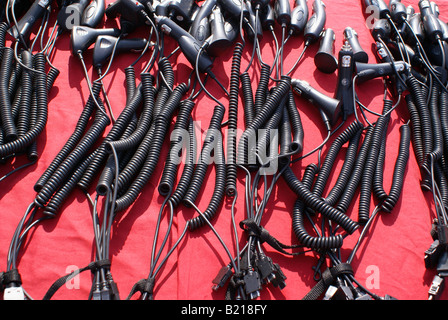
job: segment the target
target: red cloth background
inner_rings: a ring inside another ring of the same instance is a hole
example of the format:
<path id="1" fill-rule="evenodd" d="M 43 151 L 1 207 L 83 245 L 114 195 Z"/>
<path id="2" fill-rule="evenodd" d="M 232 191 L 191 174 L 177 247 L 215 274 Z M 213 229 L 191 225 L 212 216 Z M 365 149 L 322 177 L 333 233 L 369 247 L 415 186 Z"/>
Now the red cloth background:
<path id="1" fill-rule="evenodd" d="M 423 261 L 424 252 L 432 242 L 429 231 L 434 214 L 434 205 L 431 195 L 420 190 L 420 173 L 412 149 L 402 195 L 392 214 L 382 213 L 374 222 L 353 262 L 356 278 L 378 295 L 388 294 L 399 299 L 427 299 L 427 293 L 435 272 L 426 270 Z M 38 163 L 14 175 L 0 183 L 0 203 L 2 223 L 0 223 L 0 269 L 5 270 L 8 247 L 15 228 L 34 197 L 33 185 L 50 163 L 72 132 L 88 95 L 88 91 L 79 60 L 71 55 L 68 34 L 63 34 L 58 41 L 53 63 L 61 72 L 50 95 L 48 124 L 38 141 L 40 157 Z M 67 201 L 57 218 L 43 222 L 33 229 L 20 255 L 19 268 L 25 290 L 35 299 L 41 299 L 54 281 L 71 270 L 69 266 L 83 267 L 92 261 L 94 244 L 90 205 L 83 193 L 77 189 Z M 227 255 L 211 230 L 206 226 L 199 230 L 189 233 L 168 261 L 156 281 L 155 299 L 187 300 L 224 300 L 225 290 L 211 291 L 212 281 L 221 267 L 229 262 Z M 157 216 L 163 199 L 156 190 L 163 165 L 162 159 L 157 170 L 143 192 L 129 210 L 118 214 L 111 241 L 112 274 L 118 285 L 122 299 L 126 297 L 136 281 L 147 277 Z M 269 285 L 261 291 L 261 300 L 299 300 L 315 285 L 312 268 L 318 259 L 314 253 L 292 257 L 283 255 L 266 246 L 265 251 L 281 267 L 287 278 L 285 288 L 281 290 Z M 376 61 L 371 49 L 373 41 L 366 24 L 360 1 L 326 1 L 327 13 L 326 27 L 335 30 L 337 53 L 342 45 L 344 29 L 349 26 L 357 31 L 362 46 L 369 54 L 370 62 Z M 281 179 L 275 187 L 262 222 L 266 229 L 283 243 L 297 243 L 291 224 L 291 213 L 296 196 Z M 124 70 L 137 56 L 131 52 L 117 57 L 104 81 L 115 115 L 119 114 L 125 103 Z M 333 97 L 336 87 L 337 74 L 323 74 L 315 68 L 313 57 L 319 46 L 315 43 L 307 52 L 292 77 L 308 81 L 313 86 Z M 386 191 L 390 187 L 392 172 L 398 150 L 399 127 L 409 119 L 406 106 L 402 103 L 392 114 L 387 140 L 387 153 L 384 171 Z M 318 112 L 306 100 L 296 97 L 305 132 L 304 154 L 320 144 L 325 134 Z M 371 109 L 380 112 L 382 107 L 383 85 L 381 80 L 373 80 L 359 86 L 357 90 L 360 100 Z M 232 231 L 230 208 L 231 199 L 226 199 L 213 224 L 234 255 L 234 237 Z M 79 279 L 79 288 L 73 289 L 62 287 L 53 298 L 80 300 L 87 299 L 91 284 L 90 273 L 83 273 Z M 213 73 L 228 88 L 232 51 L 229 47 L 214 61 Z M 202 121 L 203 128 L 207 127 L 215 103 L 202 93 L 193 112 L 194 119 Z M 176 213 L 169 247 L 176 241 L 187 220 L 197 215 L 193 210 L 180 206 Z M 289 70 L 303 47 L 303 37 L 291 38 L 285 47 L 284 60 L 285 69 Z M 181 53 L 172 59 L 177 84 L 183 81 L 192 69 Z M 244 193 L 244 174 L 240 172 L 236 213 L 237 222 L 245 218 Z M 214 175 L 211 171 L 196 205 L 203 210 L 208 203 L 214 184 Z M 263 59 L 268 63 L 272 63 L 275 49 L 271 35 L 266 33 L 261 42 Z M 345 239 L 341 257 L 346 259 L 357 240 L 360 230 Z M 306 165 L 317 161 L 317 153 L 293 165 L 294 171 L 300 178 Z M 227 106 L 228 100 L 211 80 L 206 87 Z M 0 176 L 26 161 L 19 157 L 15 162 L 0 167 Z M 448 20 L 448 3 L 439 0 L 441 19 Z M 259 74 L 259 64 L 250 70 L 255 91 Z M 243 56 L 242 71 L 247 63 L 253 46 L 248 44 Z M 357 219 L 357 198 L 348 213 L 353 219 Z M 173 41 L 166 37 L 166 53 L 175 48 Z M 129 37 L 146 36 L 148 30 L 142 29 Z M 161 235 L 166 229 L 168 220 L 165 213 L 161 228 Z M 417 0 L 402 0 L 407 5 L 413 5 L 418 11 Z M 142 60 L 136 66 L 137 75 L 146 61 Z M 241 244 L 245 244 L 245 235 L 238 229 Z M 244 128 L 242 107 L 239 120 L 240 128 Z M 117 21 L 106 21 L 105 26 L 116 26 Z M 339 172 L 343 162 L 339 159 L 335 172 Z M 87 63 L 91 62 L 91 50 L 85 56 Z M 334 183 L 336 176 L 333 172 L 330 183 Z M 162 153 L 166 155 L 168 142 Z M 323 158 L 329 145 L 323 149 Z M 373 122 L 376 116 L 368 115 Z M 448 298 L 446 291 L 441 298 Z M 372 289 L 372 274 L 375 281 Z"/>

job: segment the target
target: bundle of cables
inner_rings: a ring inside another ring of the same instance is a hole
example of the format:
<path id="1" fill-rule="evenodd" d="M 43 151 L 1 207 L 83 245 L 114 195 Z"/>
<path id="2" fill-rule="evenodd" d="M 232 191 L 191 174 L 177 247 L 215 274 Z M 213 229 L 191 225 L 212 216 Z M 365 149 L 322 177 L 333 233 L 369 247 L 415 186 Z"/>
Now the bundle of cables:
<path id="1" fill-rule="evenodd" d="M 14 173 L 37 162 L 39 155 L 37 143 L 46 126 L 48 117 L 48 94 L 60 72 L 51 63 L 49 57 L 52 51 L 50 40 L 47 44 L 42 43 L 50 13 L 47 9 L 42 9 L 43 18 L 37 34 L 31 40 L 29 34 L 20 32 L 16 16 L 28 7 L 25 3 L 19 4 L 14 1 L 8 1 L 6 5 L 2 10 L 2 17 L 0 27 L 1 65 L 0 69 L 1 77 L 0 92 L 1 98 L 0 158 L 3 165 L 9 164 L 16 168 L 1 177 L 0 182 Z M 20 166 L 20 155 L 26 155 L 28 162 Z M 10 37 L 13 38 L 11 46 L 7 46 Z M 37 48 L 40 42 L 40 50 Z"/>
<path id="2" fill-rule="evenodd" d="M 446 65 L 444 29 L 435 9 L 420 0 L 420 14 L 410 13 L 398 0 L 386 5 L 380 0 L 363 2 L 368 6 L 377 6 L 381 17 L 372 29 L 378 61 L 369 65 L 352 28 L 344 31 L 345 40 L 337 58 L 332 54 L 335 33 L 326 26 L 326 9 L 322 0 L 314 0 L 310 14 L 306 0 L 296 0 L 293 6 L 286 0 L 206 0 L 200 4 L 194 1 L 118 0 L 106 6 L 104 1 L 61 1 L 53 11 L 51 4 L 38 1 L 17 22 L 14 0 L 8 0 L 5 22 L 0 28 L 1 61 L 0 94 L 1 103 L 0 158 L 6 159 L 25 151 L 33 162 L 37 159 L 36 142 L 45 125 L 49 92 L 59 72 L 50 63 L 59 36 L 70 35 L 71 55 L 80 62 L 89 93 L 73 132 L 34 185 L 35 196 L 16 228 L 8 252 L 6 273 L 1 275 L 5 299 L 33 299 L 24 289 L 18 268 L 20 253 L 31 230 L 43 221 L 58 217 L 74 190 L 80 190 L 89 204 L 93 233 L 92 261 L 56 280 L 42 298 L 48 300 L 69 281 L 85 271 L 90 271 L 92 282 L 88 300 L 118 300 L 122 298 L 113 276 L 111 241 L 120 214 L 131 211 L 149 183 L 155 185 L 163 201 L 158 209 L 147 277 L 137 281 L 127 296 L 128 300 L 139 292 L 141 300 L 155 299 L 159 278 L 169 259 L 187 236 L 207 227 L 214 233 L 229 260 L 212 281 L 215 293 L 225 287 L 225 299 L 244 300 L 256 299 L 264 287 L 286 288 L 287 279 L 279 263 L 268 252 L 272 249 L 286 258 L 314 254 L 318 263 L 313 267 L 316 284 L 303 299 L 393 299 L 373 293 L 356 279 L 352 263 L 363 239 L 380 212 L 392 212 L 401 196 L 408 160 L 411 140 L 422 172 L 422 189 L 433 192 L 437 213 L 432 232 L 434 243 L 424 257 L 429 267 L 439 269 L 429 296 L 435 298 L 445 274 L 447 230 L 446 203 L 448 197 L 444 148 L 445 144 Z M 275 187 L 282 180 L 294 196 L 294 206 L 290 208 L 293 243 L 283 243 L 267 230 L 270 206 Z M 304 59 L 307 49 L 320 42 L 315 66 L 324 73 L 338 72 L 335 96 L 331 98 L 292 74 Z M 389 193 L 385 189 L 383 173 L 391 115 L 405 99 L 409 113 L 402 116 L 399 147 Z M 118 109 L 109 98 L 104 83 L 120 53 L 138 52 L 137 58 L 124 70 L 126 98 L 123 108 Z M 326 135 L 322 141 L 312 140 L 315 146 L 304 153 L 304 130 L 296 99 L 305 99 L 317 109 Z M 360 101 L 355 88 L 372 79 L 384 81 L 384 98 L 381 112 L 374 112 Z M 229 248 L 214 225 L 225 200 L 229 200 L 234 251 Z M 208 125 L 200 145 L 194 117 L 202 94 L 214 103 Z M 215 62 L 222 50 L 233 49 L 228 91 L 220 79 Z M 303 49 L 289 70 L 285 72 L 286 45 L 299 36 L 303 42 Z M 263 59 L 261 40 L 266 31 L 275 42 L 275 55 L 271 65 Z M 188 79 L 178 79 L 173 56 L 182 54 L 190 66 Z M 171 243 L 176 213 L 182 211 L 196 215 L 187 219 L 176 240 Z M 244 219 L 236 220 L 239 178 L 244 183 Z M 360 230 L 358 239 L 346 260 L 342 256 L 344 239 Z M 19 28 L 31 16 L 42 23 L 30 47 L 27 40 L 34 24 Z M 213 170 L 214 184 L 204 210 L 199 199 Z M 225 104 L 206 88 L 210 77 L 227 100 Z M 58 12 L 47 43 L 42 40 L 53 12 Z M 119 25 L 115 28 L 97 28 L 103 16 Z M 13 48 L 4 47 L 8 27 L 16 39 Z M 91 47 L 93 76 L 89 75 L 87 52 Z M 136 67 L 149 51 L 150 56 L 138 75 Z M 357 218 L 348 213 L 358 199 Z M 243 52 L 249 48 L 248 64 L 243 68 Z M 340 172 L 336 172 L 337 158 L 345 160 Z M 167 227 L 163 235 L 161 226 L 166 211 Z M 317 153 L 317 163 L 303 163 Z M 147 37 L 132 37 L 138 31 L 149 33 Z M 166 55 L 169 41 L 175 44 L 174 50 Z M 31 55 L 39 40 L 42 51 Z M 425 30 L 416 30 L 419 21 L 425 25 Z M 331 175 L 337 175 L 336 183 L 330 185 Z M 304 171 L 300 178 L 297 173 L 303 165 Z M 252 84 L 258 75 L 256 91 Z M 238 116 L 242 107 L 244 121 Z M 376 205 L 371 213 L 372 198 Z"/>
<path id="3" fill-rule="evenodd" d="M 385 61 L 398 63 L 403 62 L 408 66 L 404 72 L 399 72 L 394 76 L 398 88 L 407 88 L 405 99 L 410 118 L 410 125 L 412 129 L 412 139 L 415 155 L 421 171 L 421 190 L 430 193 L 434 202 L 435 214 L 431 231 L 431 236 L 434 241 L 423 257 L 427 270 L 437 270 L 428 293 L 429 299 L 435 299 L 442 293 L 443 281 L 447 274 L 446 261 L 446 240 L 445 233 L 447 220 L 446 211 L 447 205 L 446 172 L 446 117 L 447 79 L 446 75 L 447 65 L 446 57 L 448 29 L 446 23 L 439 18 L 439 11 L 436 3 L 422 0 L 418 2 L 418 10 L 410 6 L 406 8 L 403 4 L 397 1 L 392 2 L 388 7 L 380 0 L 377 5 L 380 18 L 375 24 L 372 34 L 376 43 L 378 54 Z M 373 5 L 369 1 L 365 5 Z"/>

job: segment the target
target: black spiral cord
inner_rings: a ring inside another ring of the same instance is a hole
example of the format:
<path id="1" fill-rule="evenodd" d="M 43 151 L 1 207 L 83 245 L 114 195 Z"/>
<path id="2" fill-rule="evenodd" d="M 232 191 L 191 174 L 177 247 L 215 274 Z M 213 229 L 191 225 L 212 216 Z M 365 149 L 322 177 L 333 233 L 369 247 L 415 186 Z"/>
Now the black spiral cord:
<path id="1" fill-rule="evenodd" d="M 164 198 L 158 212 L 151 249 L 148 275 L 134 284 L 126 299 L 140 293 L 140 300 L 152 300 L 156 297 L 157 280 L 168 260 L 188 234 L 198 233 L 207 226 L 213 232 L 230 260 L 212 281 L 214 291 L 224 288 L 227 300 L 249 300 L 258 298 L 262 289 L 270 285 L 283 290 L 287 280 L 280 265 L 269 256 L 269 249 L 292 259 L 307 254 L 317 258 L 313 268 L 315 284 L 302 299 L 384 300 L 393 298 L 387 295 L 382 297 L 363 286 L 356 278 L 352 264 L 363 240 L 379 213 L 393 213 L 402 193 L 412 145 L 421 174 L 421 190 L 432 194 L 436 213 L 431 231 L 434 242 L 425 254 L 425 266 L 438 270 L 428 296 L 432 300 L 441 294 L 444 277 L 448 276 L 448 215 L 448 166 L 446 162 L 448 146 L 447 57 L 439 30 L 427 30 L 431 43 L 423 42 L 412 29 L 407 15 L 393 1 L 389 6 L 380 1 L 370 3 L 379 7 L 380 19 L 371 31 L 378 48 L 383 48 L 377 62 L 390 63 L 393 73 L 375 75 L 385 83 L 382 112 L 374 112 L 360 102 L 356 93 L 357 80 L 364 75 L 352 69 L 353 119 L 347 117 L 331 122 L 325 105 L 319 110 L 327 137 L 308 152 L 301 117 L 301 91 L 293 74 L 310 46 L 323 35 L 320 29 L 317 39 L 312 37 L 311 24 L 298 31 L 290 21 L 292 8 L 283 1 L 243 0 L 230 6 L 223 0 L 214 1 L 214 7 L 219 7 L 224 20 L 235 22 L 237 36 L 233 38 L 228 91 L 211 69 L 201 70 L 202 64 L 214 39 L 193 39 L 196 55 L 192 58 L 181 43 L 171 54 L 165 56 L 165 42 L 170 36 L 160 17 L 157 4 L 118 0 L 114 3 L 121 9 L 122 24 L 105 70 L 95 65 L 97 78 L 91 81 L 83 51 L 73 53 L 79 59 L 89 90 L 89 95 L 71 135 L 34 185 L 35 196 L 16 228 L 8 251 L 7 268 L 2 281 L 5 288 L 20 288 L 24 299 L 34 299 L 22 287 L 22 280 L 18 268 L 20 252 L 30 231 L 42 221 L 57 218 L 70 195 L 77 189 L 81 190 L 90 204 L 94 238 L 92 261 L 86 266 L 63 276 L 50 286 L 42 300 L 49 300 L 68 281 L 84 271 L 90 271 L 93 278 L 88 300 L 121 300 L 120 292 L 112 274 L 111 242 L 118 215 L 131 210 L 149 183 L 156 184 L 158 195 Z M 31 162 L 5 175 L 1 180 L 39 160 L 37 144 L 48 118 L 48 95 L 60 72 L 50 63 L 58 38 L 65 34 L 60 20 L 56 22 L 45 44 L 44 39 L 52 14 L 70 3 L 65 1 L 56 10 L 49 4 L 44 11 L 39 28 L 31 44 L 20 32 L 10 48 L 6 46 L 7 31 L 18 24 L 14 9 L 15 0 L 7 0 L 12 6 L 12 16 L 0 24 L 0 159 L 2 163 L 25 153 Z M 108 75 L 122 45 L 134 28 L 142 27 L 150 32 L 140 56 L 124 70 L 126 102 L 115 117 L 102 80 Z M 287 244 L 281 242 L 265 228 L 271 199 L 279 183 L 285 183 L 294 197 L 293 207 L 289 208 L 293 241 Z M 392 114 L 401 112 L 403 103 L 406 111 L 399 126 L 400 142 L 389 190 L 385 189 L 384 167 L 387 162 L 387 137 L 395 127 L 391 121 Z M 230 203 L 235 248 L 232 253 L 214 225 L 227 199 Z M 204 93 L 214 104 L 204 140 L 199 145 L 194 116 L 207 104 L 199 105 L 198 97 Z M 286 44 L 299 35 L 304 37 L 304 48 L 292 68 L 286 73 L 283 67 Z M 178 52 L 184 52 L 191 65 L 191 76 L 184 82 L 176 78 L 177 73 L 171 58 Z M 263 61 L 261 47 L 263 31 L 268 32 L 276 43 L 275 59 L 272 66 Z M 193 212 L 175 242 L 168 248 L 177 213 L 182 208 L 187 213 Z M 229 100 L 226 105 L 207 90 L 205 81 L 211 77 Z M 347 258 L 342 257 L 345 239 L 359 232 L 358 239 Z M 213 166 L 214 183 L 209 200 L 201 195 Z M 236 221 L 238 195 L 244 195 L 244 219 Z M 151 49 L 152 53 L 138 76 L 135 66 Z M 416 58 L 412 61 L 405 46 L 413 48 Z M 161 235 L 161 227 L 164 217 L 167 221 L 167 231 Z M 304 163 L 317 152 L 317 163 Z M 427 47 L 440 52 L 438 57 L 431 56 Z M 258 69 L 258 85 L 253 88 L 253 80 Z M 276 26 L 281 32 L 281 44 L 276 37 Z M 243 66 L 246 50 L 249 54 L 247 66 Z M 397 69 L 399 60 L 405 62 L 403 69 Z M 344 161 L 342 167 L 336 172 L 338 160 Z M 155 175 L 158 168 L 162 168 L 160 180 Z M 176 14 L 168 12 L 167 17 L 174 20 Z M 240 179 L 245 191 L 239 193 Z M 245 126 L 239 136 L 240 122 Z M 40 42 L 40 51 L 34 52 Z"/>
<path id="2" fill-rule="evenodd" d="M 16 172 L 32 165 L 38 161 L 39 157 L 37 146 L 39 136 L 44 131 L 48 117 L 48 94 L 60 72 L 49 62 L 47 54 L 52 54 L 43 51 L 33 52 L 23 38 L 19 38 L 9 47 L 5 46 L 9 29 L 14 27 L 14 22 L 17 18 L 13 9 L 9 14 L 4 15 L 4 20 L 0 23 L 1 73 L 1 119 L 0 140 L 1 154 L 0 158 L 2 164 L 6 164 L 25 154 L 29 162 L 17 167 L 0 178 L 1 182 Z M 37 41 L 42 41 L 42 35 L 44 31 L 44 24 L 41 25 L 32 42 L 33 47 Z M 8 1 L 9 6 L 14 9 L 15 1 Z M 42 21 L 47 21 L 47 14 Z"/>

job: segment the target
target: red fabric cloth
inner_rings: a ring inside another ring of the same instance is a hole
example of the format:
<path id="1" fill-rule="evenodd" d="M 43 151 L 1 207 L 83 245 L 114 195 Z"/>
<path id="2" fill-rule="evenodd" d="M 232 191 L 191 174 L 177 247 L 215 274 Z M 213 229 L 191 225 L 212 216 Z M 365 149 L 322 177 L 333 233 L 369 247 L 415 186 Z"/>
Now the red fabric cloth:
<path id="1" fill-rule="evenodd" d="M 381 213 L 374 222 L 352 263 L 357 280 L 379 295 L 388 294 L 399 299 L 427 299 L 427 293 L 435 272 L 425 269 L 423 257 L 432 240 L 429 232 L 434 215 L 434 203 L 431 195 L 420 190 L 420 172 L 412 149 L 402 195 L 392 213 Z M 61 72 L 50 94 L 49 117 L 45 131 L 38 139 L 39 162 L 0 183 L 0 198 L 2 217 L 0 228 L 0 269 L 5 271 L 8 248 L 14 231 L 26 208 L 34 199 L 33 185 L 65 143 L 73 130 L 89 93 L 79 60 L 71 55 L 68 34 L 63 34 L 57 42 L 53 63 Z M 77 267 L 83 267 L 92 261 L 94 242 L 90 205 L 82 191 L 76 190 L 66 202 L 59 215 L 54 219 L 42 222 L 30 233 L 19 260 L 19 268 L 25 290 L 35 299 L 41 299 L 54 281 Z M 147 277 L 158 213 L 164 198 L 158 195 L 157 186 L 163 166 L 162 159 L 155 173 L 143 192 L 129 210 L 119 213 L 114 224 L 111 241 L 112 274 L 124 299 L 136 281 Z M 206 226 L 199 230 L 189 233 L 172 255 L 156 280 L 155 299 L 222 300 L 225 296 L 225 290 L 212 291 L 212 281 L 222 266 L 229 262 L 228 256 L 212 231 Z M 265 252 L 281 267 L 287 278 L 283 291 L 268 284 L 261 292 L 261 299 L 300 300 L 315 284 L 312 267 L 317 263 L 317 256 L 313 253 L 291 257 L 279 253 L 265 245 Z M 372 41 L 360 1 L 326 1 L 327 15 L 326 27 L 334 29 L 336 36 L 336 55 L 343 43 L 343 30 L 349 26 L 357 31 L 362 47 L 368 52 L 371 63 L 376 61 L 371 49 Z M 292 208 L 296 197 L 281 178 L 275 187 L 262 220 L 262 225 L 282 243 L 297 244 L 291 221 Z M 118 55 L 103 82 L 117 117 L 125 103 L 124 68 L 133 62 L 137 55 L 132 53 Z M 336 89 L 337 74 L 325 75 L 315 68 L 313 57 L 319 46 L 315 43 L 306 53 L 303 60 L 293 73 L 292 77 L 308 81 L 315 88 L 333 97 Z M 387 139 L 386 161 L 384 169 L 385 189 L 389 189 L 398 148 L 400 125 L 410 120 L 406 107 L 403 103 L 392 113 Z M 295 96 L 305 131 L 304 154 L 320 144 L 326 134 L 318 113 L 307 101 Z M 213 224 L 233 255 L 235 244 L 231 219 L 231 199 L 226 198 Z M 373 80 L 359 86 L 357 91 L 362 102 L 376 112 L 382 111 L 383 85 L 382 80 Z M 81 275 L 73 290 L 63 286 L 52 299 L 86 300 L 91 286 L 91 276 L 88 272 Z M 215 103 L 203 93 L 197 99 L 193 115 L 195 120 L 201 121 L 203 130 L 208 126 Z M 232 48 L 227 48 L 214 62 L 213 73 L 228 88 L 232 54 Z M 194 210 L 180 206 L 175 213 L 174 224 L 168 247 L 173 245 L 182 231 L 187 220 L 197 215 Z M 303 48 L 303 37 L 292 37 L 284 48 L 284 68 L 288 71 Z M 192 68 L 180 52 L 172 58 L 177 83 L 185 81 Z M 238 183 L 238 198 L 235 212 L 237 223 L 245 218 L 244 191 L 245 173 L 240 172 Z M 210 199 L 214 184 L 214 174 L 211 170 L 197 202 L 198 207 L 204 210 Z M 272 35 L 266 33 L 260 44 L 263 59 L 268 63 L 272 63 L 275 51 Z M 346 259 L 357 240 L 360 230 L 345 239 L 341 254 Z M 300 177 L 306 165 L 317 162 L 317 153 L 293 165 L 294 172 Z M 228 104 L 227 96 L 210 80 L 206 86 L 224 105 Z M 21 156 L 14 163 L 0 166 L 0 176 L 26 161 Z M 254 90 L 258 84 L 259 64 L 255 63 L 250 72 Z M 439 0 L 441 19 L 448 20 L 448 3 Z M 248 43 L 243 55 L 242 70 L 247 66 L 252 46 Z M 334 182 L 343 162 L 341 157 L 329 180 L 331 186 Z M 357 219 L 358 195 L 348 213 L 351 218 Z M 169 53 L 176 47 L 172 40 L 166 37 L 165 53 Z M 169 217 L 165 211 L 159 234 L 164 235 Z M 238 228 L 240 244 L 245 245 L 245 234 Z M 402 0 L 407 5 L 413 5 L 418 11 L 417 0 Z M 239 128 L 244 128 L 243 111 L 240 107 Z M 136 66 L 137 76 L 147 60 L 143 59 Z M 146 36 L 148 30 L 144 29 L 130 36 Z M 91 50 L 84 56 L 88 65 L 91 60 Z M 115 26 L 117 21 L 106 21 L 105 26 Z M 276 26 L 277 38 L 281 39 L 280 28 Z M 166 155 L 168 144 L 166 142 L 162 155 Z M 375 121 L 376 116 L 368 114 L 369 119 Z M 328 144 L 323 150 L 322 157 L 326 155 Z M 446 291 L 441 298 L 448 298 Z"/>

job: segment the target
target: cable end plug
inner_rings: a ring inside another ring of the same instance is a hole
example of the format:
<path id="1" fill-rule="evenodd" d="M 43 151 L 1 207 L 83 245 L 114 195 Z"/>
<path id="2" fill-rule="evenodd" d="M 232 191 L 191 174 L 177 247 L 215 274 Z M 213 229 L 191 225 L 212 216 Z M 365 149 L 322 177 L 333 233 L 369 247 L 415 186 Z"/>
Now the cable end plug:
<path id="1" fill-rule="evenodd" d="M 1 285 L 2 290 L 3 288 L 3 300 L 26 300 L 24 291 L 22 287 L 22 282 L 20 274 L 17 269 L 13 269 L 6 272 L 2 272 L 0 275 Z"/>
<path id="2" fill-rule="evenodd" d="M 274 279 L 271 280 L 271 283 L 275 286 L 273 287 L 278 287 L 281 289 L 283 289 L 286 285 L 286 281 L 285 283 L 286 277 L 280 267 L 279 264 L 275 263 L 274 264 Z"/>
<path id="3" fill-rule="evenodd" d="M 437 274 L 434 278 L 428 291 L 428 300 L 435 300 L 440 297 L 441 292 L 443 291 L 444 285 L 444 278 L 443 278 L 438 275 Z"/>
<path id="4" fill-rule="evenodd" d="M 228 265 L 223 267 L 222 267 L 213 281 L 212 280 L 213 285 L 212 287 L 213 291 L 216 291 L 224 286 L 233 274 L 232 268 Z"/>
<path id="5" fill-rule="evenodd" d="M 21 285 L 17 286 L 14 286 L 6 288 L 5 288 L 3 296 L 3 300 L 25 300 L 25 296 L 24 291 Z"/>
<path id="6" fill-rule="evenodd" d="M 261 284 L 258 272 L 257 272 L 250 270 L 244 277 L 244 283 L 245 291 L 248 297 L 252 300 L 258 298 L 260 295 Z"/>
<path id="7" fill-rule="evenodd" d="M 260 274 L 261 280 L 264 283 L 270 283 L 274 278 L 275 280 L 275 268 L 271 258 L 268 257 L 264 255 L 255 260 L 256 267 Z"/>

